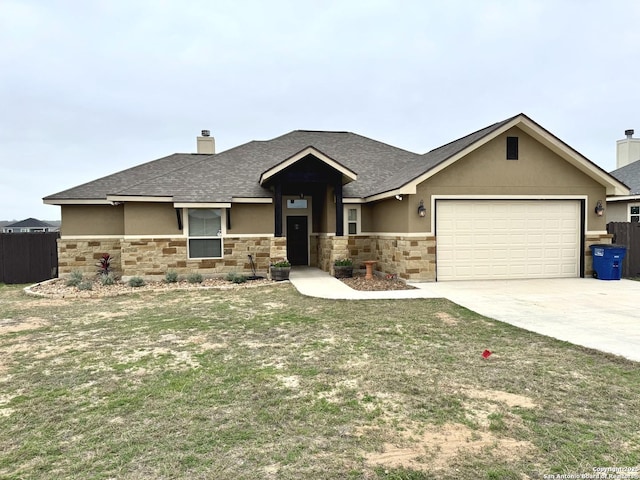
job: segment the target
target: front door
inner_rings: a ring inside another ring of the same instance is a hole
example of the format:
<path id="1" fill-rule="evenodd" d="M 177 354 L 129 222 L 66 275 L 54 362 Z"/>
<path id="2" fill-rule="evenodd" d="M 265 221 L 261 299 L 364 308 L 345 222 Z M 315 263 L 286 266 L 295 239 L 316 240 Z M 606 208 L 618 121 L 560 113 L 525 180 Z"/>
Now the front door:
<path id="1" fill-rule="evenodd" d="M 287 240 L 287 258 L 292 265 L 308 265 L 308 231 L 307 216 L 287 216 L 287 228 L 286 232 Z"/>

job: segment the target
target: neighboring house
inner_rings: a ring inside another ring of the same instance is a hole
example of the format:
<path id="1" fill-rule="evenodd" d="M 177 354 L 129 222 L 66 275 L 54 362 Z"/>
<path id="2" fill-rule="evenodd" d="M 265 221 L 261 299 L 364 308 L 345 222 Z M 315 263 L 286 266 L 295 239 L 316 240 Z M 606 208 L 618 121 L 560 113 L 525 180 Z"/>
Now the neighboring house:
<path id="1" fill-rule="evenodd" d="M 24 220 L 17 222 L 7 224 L 2 227 L 2 233 L 26 233 L 49 232 L 54 232 L 60 229 L 56 226 L 33 218 L 29 218 Z"/>
<path id="2" fill-rule="evenodd" d="M 168 269 L 183 274 L 194 271 L 211 275 L 250 270 L 249 254 L 261 272 L 267 270 L 270 260 L 287 257 L 293 265 L 310 265 L 330 272 L 335 259 L 351 257 L 357 266 L 366 260 L 377 260 L 376 270 L 413 280 L 494 279 L 577 277 L 591 274 L 590 244 L 610 242 L 603 217 L 594 213 L 595 206 L 609 195 L 628 195 L 627 187 L 526 116 L 521 113 L 421 155 L 348 132 L 294 131 L 268 141 L 253 141 L 220 153 L 214 153 L 214 141 L 205 130 L 197 140 L 198 154 L 174 154 L 43 198 L 45 203 L 62 206 L 62 220 L 59 260 L 61 274 L 77 270 L 93 271 L 96 259 L 106 252 L 113 256 L 112 265 L 124 276 L 162 277 Z"/>
<path id="3" fill-rule="evenodd" d="M 617 154 L 616 161 L 617 169 L 610 174 L 628 186 L 631 194 L 622 196 L 607 196 L 607 211 L 606 213 L 607 221 L 614 222 L 640 222 L 640 139 L 633 138 L 634 130 L 625 130 L 626 139 L 617 141 Z"/>

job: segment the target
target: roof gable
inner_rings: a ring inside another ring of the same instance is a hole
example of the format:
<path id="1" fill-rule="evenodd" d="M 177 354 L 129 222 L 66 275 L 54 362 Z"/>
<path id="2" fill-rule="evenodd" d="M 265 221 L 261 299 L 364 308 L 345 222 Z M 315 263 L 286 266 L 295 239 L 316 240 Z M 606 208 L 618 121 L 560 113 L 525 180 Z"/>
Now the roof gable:
<path id="1" fill-rule="evenodd" d="M 522 113 L 472 133 L 421 155 L 349 132 L 337 132 L 297 130 L 267 141 L 253 141 L 214 155 L 192 154 L 175 154 L 125 170 L 44 198 L 45 203 L 55 204 L 76 203 L 106 203 L 120 199 L 127 201 L 171 201 L 182 204 L 193 203 L 231 202 L 235 199 L 272 199 L 272 193 L 267 187 L 270 179 L 310 155 L 342 175 L 344 186 L 343 197 L 368 201 L 390 197 L 394 195 L 415 193 L 417 185 L 513 127 L 517 127 L 606 188 L 609 195 L 625 195 L 629 192 L 623 183 L 603 170 Z"/>
<path id="2" fill-rule="evenodd" d="M 343 183 L 348 183 L 357 180 L 357 174 L 352 170 L 346 167 L 312 146 L 308 146 L 276 165 L 268 169 L 261 174 L 259 181 L 260 185 L 265 185 L 268 181 L 279 173 L 310 155 L 316 158 L 328 166 L 341 174 L 343 178 Z"/>
<path id="3" fill-rule="evenodd" d="M 497 123 L 435 149 L 423 155 L 423 164 L 413 165 L 400 172 L 394 177 L 389 179 L 383 187 L 385 190 L 369 199 L 372 200 L 387 197 L 398 194 L 414 194 L 418 185 L 492 140 L 513 127 L 517 127 L 548 148 L 576 168 L 602 185 L 607 189 L 607 194 L 626 194 L 627 190 L 626 186 L 622 183 L 532 120 L 524 114 L 520 114 Z"/>

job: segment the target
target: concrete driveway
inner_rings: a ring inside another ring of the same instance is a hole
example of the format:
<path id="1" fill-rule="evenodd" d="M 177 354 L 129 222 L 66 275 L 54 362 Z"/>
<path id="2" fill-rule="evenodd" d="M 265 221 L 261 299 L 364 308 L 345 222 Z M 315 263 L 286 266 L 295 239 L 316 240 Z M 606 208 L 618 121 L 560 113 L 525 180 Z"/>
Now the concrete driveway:
<path id="1" fill-rule="evenodd" d="M 532 331 L 576 344 L 623 356 L 631 360 L 640 361 L 640 282 L 628 280 L 606 281 L 589 278 L 575 279 L 516 280 L 504 281 L 478 281 L 419 283 L 411 284 L 434 296 L 443 297 L 483 315 Z"/>

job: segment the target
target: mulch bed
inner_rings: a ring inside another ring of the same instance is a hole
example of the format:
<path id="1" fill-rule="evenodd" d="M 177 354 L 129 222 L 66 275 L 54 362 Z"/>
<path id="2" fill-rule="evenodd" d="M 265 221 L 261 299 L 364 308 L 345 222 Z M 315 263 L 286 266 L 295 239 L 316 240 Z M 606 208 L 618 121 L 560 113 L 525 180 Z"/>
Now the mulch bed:
<path id="1" fill-rule="evenodd" d="M 406 284 L 405 282 L 397 278 L 388 278 L 376 275 L 371 279 L 365 279 L 363 274 L 354 273 L 353 277 L 340 279 L 342 281 L 347 285 L 355 290 L 370 291 L 401 290 L 407 290 L 416 288 Z"/>
<path id="2" fill-rule="evenodd" d="M 47 297 L 70 298 L 77 297 L 86 298 L 112 296 L 145 291 L 165 291 L 177 289 L 200 289 L 205 288 L 226 289 L 248 288 L 278 283 L 266 279 L 254 280 L 239 284 L 235 284 L 225 279 L 219 278 L 206 279 L 201 283 L 194 284 L 183 281 L 169 284 L 161 281 L 153 282 L 148 282 L 143 286 L 134 288 L 125 283 L 118 282 L 114 285 L 104 286 L 98 280 L 91 282 L 91 289 L 84 291 L 72 286 L 67 286 L 64 279 L 59 279 L 38 284 L 30 288 L 31 292 Z M 373 279 L 365 280 L 364 274 L 354 273 L 354 277 L 339 279 L 354 290 L 369 291 L 400 290 L 415 289 L 397 278 L 390 278 L 374 275 Z"/>

